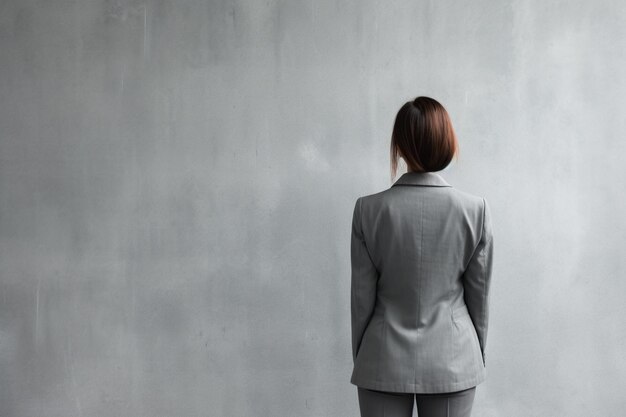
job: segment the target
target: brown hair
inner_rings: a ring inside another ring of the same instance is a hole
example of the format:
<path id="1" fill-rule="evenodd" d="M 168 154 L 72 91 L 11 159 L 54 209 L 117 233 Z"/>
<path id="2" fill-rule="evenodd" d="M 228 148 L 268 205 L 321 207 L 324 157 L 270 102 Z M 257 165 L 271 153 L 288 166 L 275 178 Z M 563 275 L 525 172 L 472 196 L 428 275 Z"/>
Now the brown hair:
<path id="1" fill-rule="evenodd" d="M 398 111 L 395 121 L 392 134 L 390 151 L 391 155 L 391 175 L 393 179 L 396 175 L 399 157 L 403 158 L 411 170 L 421 172 L 430 172 L 443 170 L 450 163 L 453 157 L 458 156 L 458 141 L 448 113 L 444 107 L 435 99 L 424 96 L 420 96 L 406 103 Z"/>

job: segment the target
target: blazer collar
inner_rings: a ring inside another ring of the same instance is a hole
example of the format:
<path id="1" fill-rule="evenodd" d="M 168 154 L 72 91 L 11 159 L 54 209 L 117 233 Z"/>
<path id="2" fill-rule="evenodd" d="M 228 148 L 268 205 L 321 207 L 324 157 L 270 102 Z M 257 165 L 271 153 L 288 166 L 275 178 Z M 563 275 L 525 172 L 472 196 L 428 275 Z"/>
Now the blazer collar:
<path id="1" fill-rule="evenodd" d="M 400 177 L 396 180 L 392 186 L 401 185 L 429 186 L 450 187 L 452 186 L 444 180 L 445 179 L 438 174 L 434 172 L 406 172 Z"/>

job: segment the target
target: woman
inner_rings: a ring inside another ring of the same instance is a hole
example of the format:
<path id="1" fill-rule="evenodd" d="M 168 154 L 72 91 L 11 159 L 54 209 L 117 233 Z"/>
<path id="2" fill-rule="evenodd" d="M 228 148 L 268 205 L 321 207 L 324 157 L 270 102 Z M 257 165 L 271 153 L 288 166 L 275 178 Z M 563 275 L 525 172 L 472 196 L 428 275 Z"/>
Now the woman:
<path id="1" fill-rule="evenodd" d="M 362 417 L 411 417 L 415 398 L 419 417 L 441 416 L 470 417 L 476 386 L 486 379 L 485 354 L 488 319 L 488 299 L 493 257 L 493 242 L 490 209 L 485 199 L 454 188 L 435 172 L 444 169 L 458 152 L 457 139 L 447 111 L 434 99 L 421 96 L 403 105 L 397 114 L 391 140 L 391 161 L 392 179 L 396 174 L 399 156 L 404 159 L 409 169 L 387 190 L 357 198 L 353 213 L 351 243 L 351 313 L 353 370 L 350 382 L 358 387 L 358 398 Z"/>

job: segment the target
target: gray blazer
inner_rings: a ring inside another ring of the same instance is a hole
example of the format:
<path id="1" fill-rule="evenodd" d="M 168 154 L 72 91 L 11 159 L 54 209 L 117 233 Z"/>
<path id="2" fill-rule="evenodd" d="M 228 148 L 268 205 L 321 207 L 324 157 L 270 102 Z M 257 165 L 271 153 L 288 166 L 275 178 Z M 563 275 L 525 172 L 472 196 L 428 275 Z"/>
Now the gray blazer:
<path id="1" fill-rule="evenodd" d="M 352 348 L 354 366 L 350 382 L 361 387 L 377 390 L 416 393 L 452 392 L 476 386 L 486 379 L 485 354 L 488 320 L 488 301 L 493 255 L 492 225 L 489 206 L 484 198 L 455 189 L 436 173 L 409 172 L 402 175 L 388 190 L 357 198 L 353 213 L 351 243 L 351 314 Z"/>

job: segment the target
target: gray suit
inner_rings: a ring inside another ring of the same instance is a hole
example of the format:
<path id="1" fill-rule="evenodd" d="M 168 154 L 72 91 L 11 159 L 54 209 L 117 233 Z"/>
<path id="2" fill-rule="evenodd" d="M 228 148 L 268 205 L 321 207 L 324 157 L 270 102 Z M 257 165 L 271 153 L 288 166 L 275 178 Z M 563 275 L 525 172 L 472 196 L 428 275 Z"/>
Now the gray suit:
<path id="1" fill-rule="evenodd" d="M 493 254 L 492 226 L 489 206 L 485 199 L 453 188 L 439 174 L 410 172 L 402 175 L 388 190 L 357 198 L 353 213 L 351 243 L 351 309 L 352 349 L 354 365 L 350 383 L 365 388 L 384 391 L 419 393 L 453 392 L 476 386 L 486 379 L 485 358 L 488 318 L 488 300 Z"/>

